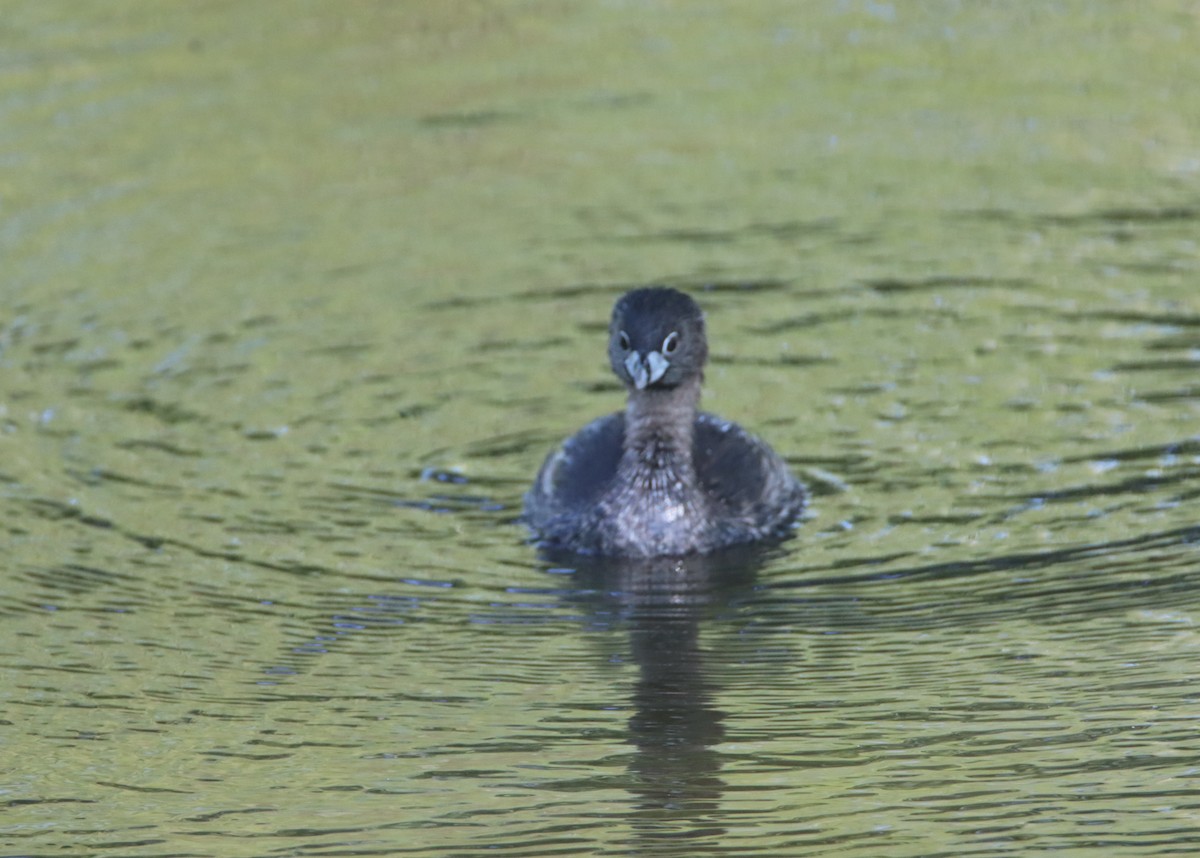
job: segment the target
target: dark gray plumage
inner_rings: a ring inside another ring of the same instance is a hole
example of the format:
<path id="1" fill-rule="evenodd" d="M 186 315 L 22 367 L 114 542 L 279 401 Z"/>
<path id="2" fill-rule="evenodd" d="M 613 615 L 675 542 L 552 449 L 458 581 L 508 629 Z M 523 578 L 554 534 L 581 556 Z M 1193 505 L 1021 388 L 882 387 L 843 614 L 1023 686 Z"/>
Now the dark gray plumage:
<path id="1" fill-rule="evenodd" d="M 736 425 L 697 410 L 707 350 L 703 313 L 690 297 L 674 289 L 657 287 L 632 290 L 615 303 L 609 334 L 609 357 L 613 370 L 629 390 L 626 411 L 592 421 L 548 456 L 525 500 L 527 523 L 546 546 L 584 553 L 626 557 L 647 557 L 704 553 L 733 545 L 785 535 L 805 504 L 805 490 L 770 447 Z"/>

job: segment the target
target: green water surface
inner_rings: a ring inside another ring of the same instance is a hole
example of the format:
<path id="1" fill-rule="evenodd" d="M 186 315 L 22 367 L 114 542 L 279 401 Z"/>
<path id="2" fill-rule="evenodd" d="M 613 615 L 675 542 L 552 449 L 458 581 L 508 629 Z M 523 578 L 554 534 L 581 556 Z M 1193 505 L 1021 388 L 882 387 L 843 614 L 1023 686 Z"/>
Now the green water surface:
<path id="1" fill-rule="evenodd" d="M 1186 855 L 1200 850 L 1200 514 L 1200 9 L 1193 2 L 534 2 L 17 3 L 0 15 L 0 854 L 33 856 L 604 855 Z M 704 406 L 763 435 L 813 488 L 812 510 L 792 540 L 765 555 L 631 573 L 540 557 L 517 522 L 522 494 L 546 451 L 588 419 L 620 407 L 622 393 L 604 365 L 606 315 L 622 290 L 654 282 L 687 288 L 706 309 L 712 350 Z"/>

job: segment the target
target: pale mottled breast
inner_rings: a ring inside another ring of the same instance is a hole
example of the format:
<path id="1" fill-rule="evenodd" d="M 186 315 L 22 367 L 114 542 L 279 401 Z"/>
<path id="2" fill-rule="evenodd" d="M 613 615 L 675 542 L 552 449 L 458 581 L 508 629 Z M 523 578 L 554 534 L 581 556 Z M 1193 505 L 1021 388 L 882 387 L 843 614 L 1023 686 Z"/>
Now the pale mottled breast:
<path id="1" fill-rule="evenodd" d="M 702 412 L 695 418 L 692 454 L 697 481 L 681 494 L 671 485 L 659 489 L 647 482 L 622 483 L 617 470 L 623 451 L 625 414 L 616 413 L 589 423 L 547 458 L 525 502 L 528 524 L 549 544 L 580 551 L 646 556 L 703 551 L 782 534 L 804 506 L 804 490 L 770 448 L 735 424 Z"/>

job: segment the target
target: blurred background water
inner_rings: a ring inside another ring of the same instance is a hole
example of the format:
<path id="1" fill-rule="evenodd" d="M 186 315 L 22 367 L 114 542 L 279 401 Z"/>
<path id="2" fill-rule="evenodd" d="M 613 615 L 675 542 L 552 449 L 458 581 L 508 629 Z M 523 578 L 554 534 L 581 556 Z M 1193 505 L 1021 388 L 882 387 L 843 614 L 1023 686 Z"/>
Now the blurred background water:
<path id="1" fill-rule="evenodd" d="M 0 748 L 0 855 L 353 855 L 1167 855 L 1200 849 L 1198 482 L 1200 475 L 1200 11 L 1194 3 L 677 2 L 7 3 L 0 30 Z M 516 521 L 522 493 L 548 448 L 583 422 L 622 404 L 603 354 L 608 312 L 623 289 L 651 282 L 688 288 L 706 309 L 713 352 L 704 406 L 763 435 L 814 489 L 812 512 L 790 542 L 765 551 L 631 568 L 539 556 Z"/>

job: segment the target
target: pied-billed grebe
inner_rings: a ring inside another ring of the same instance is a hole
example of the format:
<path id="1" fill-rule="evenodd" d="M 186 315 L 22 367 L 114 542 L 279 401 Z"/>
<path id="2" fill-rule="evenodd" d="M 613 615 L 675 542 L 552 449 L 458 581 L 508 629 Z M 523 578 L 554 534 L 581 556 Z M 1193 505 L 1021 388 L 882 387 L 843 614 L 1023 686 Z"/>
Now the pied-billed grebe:
<path id="1" fill-rule="evenodd" d="M 583 553 L 628 557 L 648 557 L 709 552 L 729 546 L 784 535 L 804 506 L 806 493 L 782 460 L 764 443 L 734 424 L 697 410 L 707 350 L 703 313 L 692 299 L 676 289 L 659 287 L 631 290 L 616 302 L 611 319 L 608 352 L 612 368 L 629 390 L 626 410 L 592 421 L 548 456 L 525 499 L 526 521 L 546 546 Z"/>

